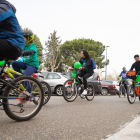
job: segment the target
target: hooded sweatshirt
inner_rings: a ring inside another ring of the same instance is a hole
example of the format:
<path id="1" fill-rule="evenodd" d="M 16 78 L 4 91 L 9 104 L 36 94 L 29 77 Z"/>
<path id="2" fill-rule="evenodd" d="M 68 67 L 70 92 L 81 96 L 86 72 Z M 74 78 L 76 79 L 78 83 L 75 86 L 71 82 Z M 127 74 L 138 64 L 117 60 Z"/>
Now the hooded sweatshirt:
<path id="1" fill-rule="evenodd" d="M 23 35 L 21 30 L 17 19 L 15 15 L 16 11 L 15 7 L 12 4 L 5 0 L 0 0 L 0 39 L 5 39 L 18 47 L 19 47 L 22 51 L 25 43 Z"/>

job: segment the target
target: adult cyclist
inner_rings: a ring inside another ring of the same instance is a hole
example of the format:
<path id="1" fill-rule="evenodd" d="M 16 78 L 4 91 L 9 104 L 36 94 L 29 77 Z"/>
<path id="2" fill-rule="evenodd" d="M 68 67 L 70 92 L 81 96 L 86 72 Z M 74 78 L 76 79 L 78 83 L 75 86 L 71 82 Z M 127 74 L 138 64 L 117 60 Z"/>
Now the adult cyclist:
<path id="1" fill-rule="evenodd" d="M 87 51 L 86 50 L 82 50 L 80 55 L 81 57 L 80 61 L 79 62 L 81 63 L 82 67 L 78 68 L 80 69 L 80 71 L 76 76 L 76 78 L 81 77 L 83 77 L 84 86 L 84 90 L 82 94 L 83 95 L 87 95 L 87 78 L 88 78 L 93 75 L 94 71 L 93 70 L 93 66 L 92 61 Z M 71 69 L 70 67 L 69 69 Z"/>
<path id="2" fill-rule="evenodd" d="M 133 63 L 130 69 L 131 72 L 134 68 L 135 69 L 136 75 L 140 75 L 140 59 L 139 55 L 135 55 L 134 57 L 135 61 L 135 63 Z M 140 98 L 139 96 L 139 100 L 140 102 Z"/>
<path id="3" fill-rule="evenodd" d="M 120 73 L 119 77 L 121 77 L 121 80 L 124 85 L 124 86 L 127 92 L 127 83 L 128 85 L 127 72 L 128 72 L 125 67 L 123 67 L 123 71 Z M 119 85 L 119 87 L 121 83 L 120 81 Z"/>
<path id="4" fill-rule="evenodd" d="M 7 59 L 15 60 L 22 55 L 22 51 L 25 43 L 24 40 L 23 35 L 21 30 L 17 19 L 15 15 L 16 11 L 15 7 L 9 2 L 5 0 L 0 0 L 0 61 L 4 59 L 4 58 Z"/>

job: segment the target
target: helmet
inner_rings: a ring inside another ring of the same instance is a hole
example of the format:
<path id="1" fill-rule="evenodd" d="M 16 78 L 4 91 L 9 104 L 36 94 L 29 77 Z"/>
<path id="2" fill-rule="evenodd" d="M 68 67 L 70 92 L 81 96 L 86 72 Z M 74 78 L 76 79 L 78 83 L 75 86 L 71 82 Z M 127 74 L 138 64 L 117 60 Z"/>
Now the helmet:
<path id="1" fill-rule="evenodd" d="M 26 31 L 23 31 L 23 36 L 27 38 L 27 43 L 25 44 L 27 44 L 34 39 L 34 35 L 31 31 L 27 30 L 24 30 Z"/>

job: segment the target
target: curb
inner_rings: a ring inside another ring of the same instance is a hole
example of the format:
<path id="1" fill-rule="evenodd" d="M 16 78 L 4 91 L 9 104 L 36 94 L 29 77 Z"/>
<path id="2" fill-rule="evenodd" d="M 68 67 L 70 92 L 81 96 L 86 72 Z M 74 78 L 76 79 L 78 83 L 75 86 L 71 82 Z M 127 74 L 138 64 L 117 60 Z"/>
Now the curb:
<path id="1" fill-rule="evenodd" d="M 118 132 L 110 136 L 106 139 L 103 140 L 140 140 L 140 116 L 139 116 L 137 117 L 132 121 L 124 126 L 124 128 L 123 128 Z"/>

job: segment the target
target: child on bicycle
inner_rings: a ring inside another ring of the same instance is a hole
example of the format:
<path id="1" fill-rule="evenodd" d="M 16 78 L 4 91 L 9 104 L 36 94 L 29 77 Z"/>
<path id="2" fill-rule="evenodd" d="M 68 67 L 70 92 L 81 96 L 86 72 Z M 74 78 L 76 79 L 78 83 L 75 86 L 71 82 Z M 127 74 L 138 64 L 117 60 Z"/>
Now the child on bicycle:
<path id="1" fill-rule="evenodd" d="M 26 76 L 30 76 L 38 70 L 39 65 L 39 61 L 37 55 L 37 49 L 34 43 L 33 44 L 34 35 L 31 31 L 25 30 L 27 31 L 23 31 L 23 34 L 25 42 L 24 48 L 22 53 L 24 61 L 25 62 L 13 61 L 12 66 L 13 67 L 15 71 L 20 72 L 21 69 L 25 70 L 23 75 Z M 15 77 L 17 77 L 16 75 Z M 30 91 L 29 92 L 30 94 Z"/>

